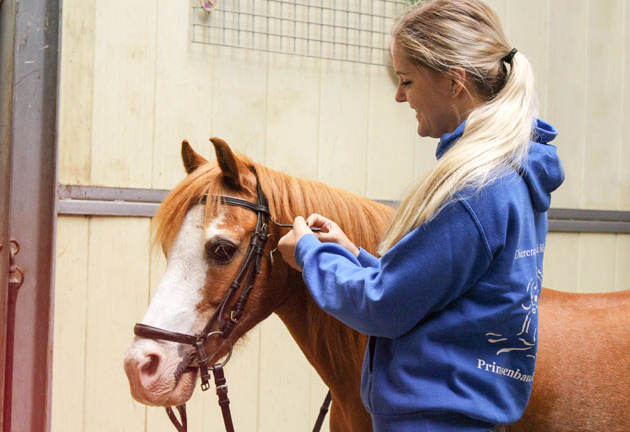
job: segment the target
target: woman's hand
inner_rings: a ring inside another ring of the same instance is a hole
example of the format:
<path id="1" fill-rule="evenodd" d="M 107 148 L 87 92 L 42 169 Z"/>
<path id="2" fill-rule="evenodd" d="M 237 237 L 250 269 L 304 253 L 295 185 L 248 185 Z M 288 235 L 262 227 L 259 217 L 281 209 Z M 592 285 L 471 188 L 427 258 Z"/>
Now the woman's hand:
<path id="1" fill-rule="evenodd" d="M 294 221 L 292 230 L 282 237 L 278 242 L 278 249 L 285 261 L 293 268 L 299 271 L 303 270 L 297 265 L 295 259 L 295 249 L 298 242 L 304 235 L 311 233 L 311 230 L 302 216 L 297 216 Z"/>
<path id="2" fill-rule="evenodd" d="M 359 250 L 356 245 L 353 244 L 337 224 L 331 220 L 323 216 L 317 214 L 313 214 L 308 217 L 306 223 L 311 227 L 321 228 L 321 231 L 314 233 L 321 242 L 330 242 L 335 243 L 349 250 L 354 256 L 358 256 Z"/>
<path id="3" fill-rule="evenodd" d="M 297 264 L 295 260 L 295 248 L 300 239 L 305 235 L 311 233 L 315 234 L 320 241 L 336 243 L 347 249 L 357 257 L 360 251 L 348 238 L 335 222 L 320 215 L 316 214 L 312 214 L 306 221 L 300 216 L 296 217 L 294 221 L 292 230 L 280 239 L 278 243 L 278 249 L 284 259 L 291 267 L 300 271 L 302 270 Z M 322 230 L 317 232 L 312 232 L 310 227 L 320 228 Z"/>

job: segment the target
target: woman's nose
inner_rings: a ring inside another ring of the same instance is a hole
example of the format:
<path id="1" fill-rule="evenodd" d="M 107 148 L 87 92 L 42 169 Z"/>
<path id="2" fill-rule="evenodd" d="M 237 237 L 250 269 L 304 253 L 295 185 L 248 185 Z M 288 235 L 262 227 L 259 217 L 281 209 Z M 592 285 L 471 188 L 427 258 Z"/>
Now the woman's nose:
<path id="1" fill-rule="evenodd" d="M 395 100 L 400 103 L 408 101 L 405 94 L 399 86 L 395 95 Z"/>

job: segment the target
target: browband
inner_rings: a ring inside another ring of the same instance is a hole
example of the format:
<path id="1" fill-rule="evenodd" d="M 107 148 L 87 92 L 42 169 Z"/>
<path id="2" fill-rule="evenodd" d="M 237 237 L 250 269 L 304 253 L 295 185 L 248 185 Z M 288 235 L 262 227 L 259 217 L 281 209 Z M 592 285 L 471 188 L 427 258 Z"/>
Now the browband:
<path id="1" fill-rule="evenodd" d="M 220 199 L 221 203 L 235 206 L 244 207 L 249 209 L 255 212 L 261 212 L 270 215 L 269 210 L 267 206 L 253 203 L 239 198 L 229 196 L 221 195 L 217 195 Z M 208 200 L 208 195 L 206 194 L 201 197 L 200 203 L 204 203 Z"/>

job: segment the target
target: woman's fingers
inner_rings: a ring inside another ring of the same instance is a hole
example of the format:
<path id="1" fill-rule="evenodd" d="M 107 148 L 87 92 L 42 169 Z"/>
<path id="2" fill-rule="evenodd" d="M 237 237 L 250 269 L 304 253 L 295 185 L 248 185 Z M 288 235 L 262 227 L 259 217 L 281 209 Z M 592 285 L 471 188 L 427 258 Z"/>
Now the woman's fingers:
<path id="1" fill-rule="evenodd" d="M 294 220 L 293 226 L 292 229 L 293 231 L 296 235 L 298 239 L 302 237 L 304 235 L 311 233 L 311 230 L 309 226 L 305 220 L 302 216 L 297 216 Z"/>
<path id="2" fill-rule="evenodd" d="M 309 216 L 306 221 L 309 226 L 312 227 L 320 228 L 324 231 L 330 231 L 331 225 L 336 225 L 334 222 L 327 218 L 318 214 L 314 213 Z"/>

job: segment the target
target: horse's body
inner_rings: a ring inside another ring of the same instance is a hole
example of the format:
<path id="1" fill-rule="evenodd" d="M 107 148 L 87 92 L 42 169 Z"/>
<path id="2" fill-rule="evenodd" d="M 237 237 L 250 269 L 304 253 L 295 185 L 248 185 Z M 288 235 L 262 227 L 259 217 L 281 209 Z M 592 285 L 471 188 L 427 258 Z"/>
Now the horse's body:
<path id="1" fill-rule="evenodd" d="M 594 295 L 577 295 L 544 289 L 540 302 L 540 341 L 534 387 L 529 406 L 521 420 L 506 429 L 510 432 L 618 432 L 630 430 L 630 374 L 630 292 Z M 249 166 L 255 166 L 261 186 L 268 198 L 272 219 L 290 222 L 294 216 L 316 212 L 334 219 L 355 243 L 373 252 L 392 212 L 390 208 L 314 182 L 299 180 L 235 157 L 224 142 L 214 141 L 219 167 L 207 163 L 187 146 L 183 147 L 182 154 L 189 177 L 169 195 L 158 214 L 158 238 L 167 253 L 175 256 L 183 231 L 191 229 L 182 220 L 202 194 L 230 193 L 253 202 L 256 195 Z M 230 338 L 236 340 L 273 311 L 279 316 L 307 358 L 330 389 L 333 397 L 329 429 L 334 432 L 363 432 L 371 430 L 371 421 L 360 400 L 360 372 L 367 339 L 323 312 L 315 304 L 306 290 L 300 274 L 292 269 L 276 254 L 274 265 L 264 264 L 243 320 L 239 322 Z M 190 396 L 196 377 L 185 373 L 173 380 L 171 376 L 183 354 L 177 347 L 163 349 L 144 340 L 136 340 L 129 348 L 125 364 L 134 398 L 155 405 L 173 405 L 185 402 Z M 202 221 L 208 248 L 211 238 L 210 232 L 229 238 L 235 243 L 246 244 L 254 218 L 242 209 L 222 209 L 208 205 Z M 199 265 L 206 273 L 197 289 L 202 293 L 194 311 L 199 315 L 191 328 L 178 331 L 197 333 L 226 289 L 234 269 L 230 261 L 225 266 Z M 225 353 L 224 345 L 209 346 L 215 360 Z M 279 237 L 287 230 L 270 226 L 271 233 Z M 150 309 L 146 316 L 160 316 Z M 176 325 L 168 322 L 161 327 Z M 234 262 L 240 259 L 237 251 Z"/>
<path id="2" fill-rule="evenodd" d="M 630 430 L 630 337 L 630 291 L 601 294 L 576 294 L 543 289 L 540 305 L 539 330 L 539 345 L 533 391 L 527 410 L 521 420 L 508 428 L 508 432 L 626 432 Z"/>

